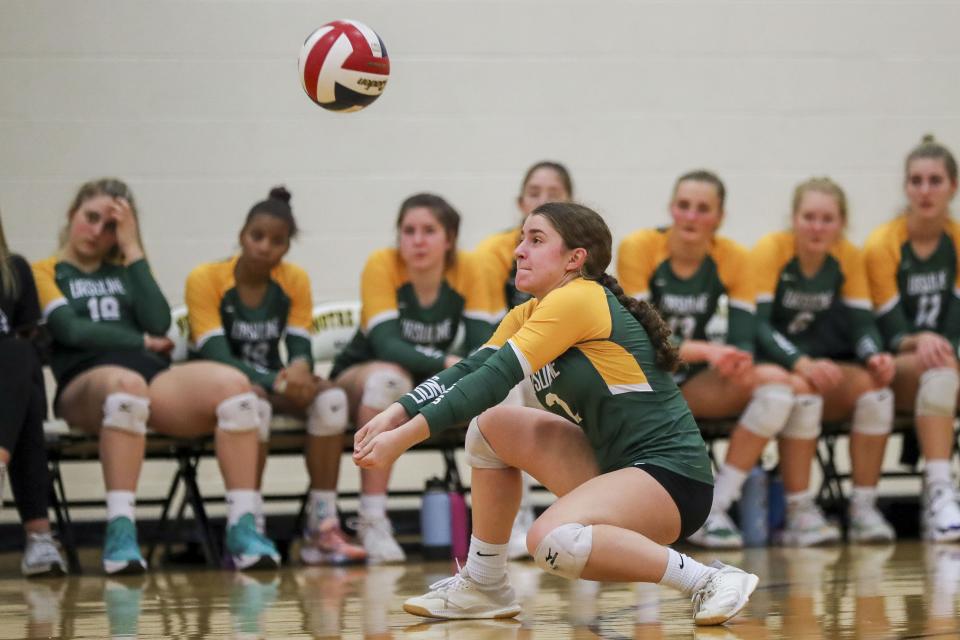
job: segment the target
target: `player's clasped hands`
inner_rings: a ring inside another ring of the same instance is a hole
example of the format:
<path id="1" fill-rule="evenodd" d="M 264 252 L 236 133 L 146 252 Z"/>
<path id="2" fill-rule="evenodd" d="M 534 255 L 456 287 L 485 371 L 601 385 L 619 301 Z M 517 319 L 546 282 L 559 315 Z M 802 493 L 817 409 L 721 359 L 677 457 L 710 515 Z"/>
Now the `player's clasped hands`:
<path id="1" fill-rule="evenodd" d="M 411 436 L 420 431 L 414 423 L 422 422 L 425 429 L 426 422 L 419 416 L 411 420 L 402 406 L 398 403 L 394 403 L 360 428 L 355 434 L 353 459 L 357 465 L 364 468 L 385 468 L 391 464 L 407 449 L 420 440 L 425 439 L 429 432 L 419 439 Z M 397 429 L 402 426 L 411 428 Z"/>
<path id="2" fill-rule="evenodd" d="M 729 345 L 714 344 L 716 345 L 710 345 L 710 350 L 707 357 L 708 361 L 713 368 L 717 370 L 720 375 L 726 378 L 737 378 L 747 373 L 753 365 L 753 358 L 750 353 Z"/>

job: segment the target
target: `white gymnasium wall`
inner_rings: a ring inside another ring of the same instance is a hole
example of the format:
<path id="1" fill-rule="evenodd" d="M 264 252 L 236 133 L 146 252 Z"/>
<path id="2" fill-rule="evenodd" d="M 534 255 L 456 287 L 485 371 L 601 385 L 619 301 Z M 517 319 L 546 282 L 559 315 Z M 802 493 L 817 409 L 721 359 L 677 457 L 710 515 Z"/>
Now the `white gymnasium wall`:
<path id="1" fill-rule="evenodd" d="M 0 1 L 0 209 L 10 245 L 34 260 L 49 254 L 75 188 L 87 178 L 113 174 L 128 179 L 137 194 L 153 269 L 173 303 L 181 302 L 184 277 L 193 265 L 231 252 L 244 213 L 276 183 L 287 183 L 304 233 L 290 257 L 309 269 L 318 298 L 355 297 L 361 265 L 369 251 L 392 241 L 392 222 L 398 203 L 412 192 L 429 189 L 445 196 L 464 214 L 463 246 L 515 222 L 514 198 L 525 166 L 542 158 L 559 159 L 572 169 L 579 197 L 605 214 L 617 238 L 637 227 L 663 223 L 671 184 L 678 172 L 701 166 L 717 170 L 731 191 L 725 232 L 747 244 L 786 222 L 792 185 L 813 174 L 830 174 L 847 188 L 852 206 L 851 236 L 858 241 L 901 204 L 902 157 L 928 131 L 960 152 L 959 2 L 772 2 L 524 0 L 180 1 L 166 0 Z M 303 96 L 295 68 L 299 45 L 312 28 L 341 16 L 365 21 L 380 33 L 391 57 L 392 75 L 383 98 L 362 114 L 326 114 Z"/>

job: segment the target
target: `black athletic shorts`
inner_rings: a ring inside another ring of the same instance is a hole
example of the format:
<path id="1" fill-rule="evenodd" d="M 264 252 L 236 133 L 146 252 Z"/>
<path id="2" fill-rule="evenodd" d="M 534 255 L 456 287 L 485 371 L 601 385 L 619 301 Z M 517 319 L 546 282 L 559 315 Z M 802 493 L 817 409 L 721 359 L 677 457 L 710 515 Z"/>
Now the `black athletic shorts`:
<path id="1" fill-rule="evenodd" d="M 58 413 L 58 403 L 61 393 L 73 379 L 95 367 L 104 366 L 116 366 L 131 370 L 141 375 L 149 385 L 151 380 L 170 366 L 169 361 L 155 354 L 144 351 L 105 351 L 64 372 L 57 381 L 57 388 L 53 405 L 54 411 Z"/>
<path id="2" fill-rule="evenodd" d="M 704 524 L 711 509 L 713 497 L 713 486 L 687 477 L 661 467 L 644 463 L 638 463 L 633 466 L 644 471 L 650 475 L 663 486 L 672 498 L 678 509 L 681 520 L 681 530 L 678 540 L 684 539 L 696 531 Z"/>

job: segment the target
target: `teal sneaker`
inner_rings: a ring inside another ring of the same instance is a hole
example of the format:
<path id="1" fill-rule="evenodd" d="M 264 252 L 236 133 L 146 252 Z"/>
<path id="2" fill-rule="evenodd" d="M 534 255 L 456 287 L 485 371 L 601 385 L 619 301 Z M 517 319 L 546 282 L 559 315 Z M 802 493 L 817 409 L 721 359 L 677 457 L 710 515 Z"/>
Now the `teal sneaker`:
<path id="1" fill-rule="evenodd" d="M 227 529 L 226 546 L 233 562 L 234 567 L 239 570 L 258 569 L 275 569 L 279 567 L 280 561 L 280 556 L 272 541 L 258 531 L 254 514 L 249 513 L 242 516 L 237 523 Z"/>
<path id="2" fill-rule="evenodd" d="M 138 545 L 136 528 L 133 522 L 127 517 L 121 516 L 108 521 L 105 538 L 103 556 L 103 564 L 105 572 L 110 575 L 127 575 L 145 573 L 147 566 L 146 562 L 142 556 Z"/>

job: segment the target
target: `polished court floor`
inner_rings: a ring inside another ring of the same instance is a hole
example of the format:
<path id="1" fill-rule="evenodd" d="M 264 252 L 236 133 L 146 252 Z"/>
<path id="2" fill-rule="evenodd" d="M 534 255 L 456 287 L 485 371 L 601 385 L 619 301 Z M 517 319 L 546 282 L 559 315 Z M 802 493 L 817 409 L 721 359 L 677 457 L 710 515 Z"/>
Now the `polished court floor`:
<path id="1" fill-rule="evenodd" d="M 27 638 L 346 638 L 446 639 L 575 638 L 959 638 L 960 545 L 929 545 L 913 541 L 890 546 L 853 546 L 818 549 L 764 549 L 716 554 L 693 552 L 701 560 L 717 557 L 760 574 L 762 582 L 744 613 L 723 628 L 696 628 L 691 624 L 689 600 L 670 590 L 651 585 L 571 583 L 543 574 L 532 563 L 513 563 L 511 577 L 525 610 L 516 621 L 428 622 L 402 612 L 403 598 L 423 592 L 432 581 L 448 576 L 453 564 L 411 562 L 402 566 L 335 568 L 288 567 L 277 573 L 239 575 L 222 571 L 156 569 L 141 579 L 112 580 L 93 574 L 97 556 L 83 556 L 89 574 L 58 580 L 20 580 L 16 555 L 0 555 L 0 639 Z"/>

